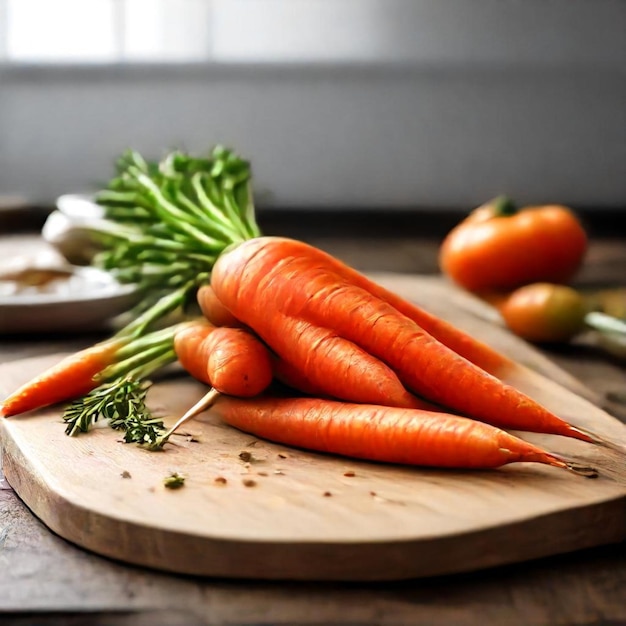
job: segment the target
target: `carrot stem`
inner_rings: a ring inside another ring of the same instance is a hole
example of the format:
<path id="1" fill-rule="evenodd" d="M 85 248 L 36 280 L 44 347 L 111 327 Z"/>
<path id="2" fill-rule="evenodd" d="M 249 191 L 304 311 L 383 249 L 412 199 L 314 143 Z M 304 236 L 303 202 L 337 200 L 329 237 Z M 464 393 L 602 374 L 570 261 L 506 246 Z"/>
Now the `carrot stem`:
<path id="1" fill-rule="evenodd" d="M 164 345 L 157 345 L 133 355 L 122 361 L 105 367 L 100 373 L 95 376 L 95 381 L 100 384 L 106 381 L 111 381 L 122 377 L 129 376 L 132 371 L 136 377 L 140 373 L 150 372 L 151 374 L 156 368 L 152 365 L 156 363 L 163 365 L 175 361 L 175 354 L 171 345 L 166 344 Z"/>
<path id="2" fill-rule="evenodd" d="M 141 337 L 147 330 L 151 326 L 158 320 L 179 308 L 184 302 L 187 294 L 192 285 L 188 283 L 181 287 L 160 298 L 157 303 L 135 319 L 118 332 L 115 337 Z"/>
<path id="3" fill-rule="evenodd" d="M 135 368 L 128 371 L 127 377 L 137 380 L 141 380 L 150 376 L 158 370 L 176 361 L 176 354 L 172 347 L 164 351 L 153 359 Z"/>

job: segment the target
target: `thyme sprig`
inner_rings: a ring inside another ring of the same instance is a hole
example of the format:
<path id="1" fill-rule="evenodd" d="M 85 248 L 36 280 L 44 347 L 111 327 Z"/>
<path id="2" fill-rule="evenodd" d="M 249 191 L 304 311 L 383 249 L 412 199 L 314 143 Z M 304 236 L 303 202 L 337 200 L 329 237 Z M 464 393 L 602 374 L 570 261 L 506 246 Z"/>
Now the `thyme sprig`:
<path id="1" fill-rule="evenodd" d="M 146 397 L 151 385 L 150 378 L 153 374 L 177 360 L 173 346 L 176 332 L 185 325 L 185 321 L 169 327 L 153 331 L 136 337 L 130 334 L 127 342 L 117 350 L 115 362 L 101 370 L 94 380 L 99 385 L 86 395 L 71 402 L 65 409 L 66 435 L 75 436 L 89 431 L 95 422 L 101 419 L 107 420 L 111 428 L 124 431 L 124 441 L 128 443 L 146 444 L 152 446 L 159 440 L 164 428 L 162 420 L 154 417 L 146 403 Z"/>
<path id="2" fill-rule="evenodd" d="M 122 378 L 98 387 L 83 397 L 70 403 L 65 411 L 64 420 L 67 425 L 65 433 L 72 436 L 89 431 L 95 422 L 102 418 L 108 421 L 110 428 L 124 431 L 124 441 L 128 443 L 152 444 L 157 440 L 164 429 L 162 420 L 154 417 L 146 404 L 146 396 L 151 383 L 144 380 L 136 380 L 129 378 Z"/>

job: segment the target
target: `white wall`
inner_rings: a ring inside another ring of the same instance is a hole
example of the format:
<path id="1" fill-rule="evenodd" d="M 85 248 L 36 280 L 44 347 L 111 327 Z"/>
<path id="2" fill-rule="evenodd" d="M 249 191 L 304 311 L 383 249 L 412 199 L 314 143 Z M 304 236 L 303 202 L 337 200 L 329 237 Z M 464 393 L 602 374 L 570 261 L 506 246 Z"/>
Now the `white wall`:
<path id="1" fill-rule="evenodd" d="M 499 193 L 507 193 L 522 201 L 558 201 L 586 207 L 625 207 L 626 203 L 626 3 L 622 0 L 376 0 L 344 0 L 342 20 L 330 27 L 317 53 L 312 39 L 285 46 L 280 43 L 287 5 L 306 11 L 291 23 L 295 33 L 306 26 L 301 17 L 308 14 L 320 30 L 329 17 L 327 0 L 230 0 L 230 8 L 221 0 L 222 35 L 237 27 L 241 40 L 213 38 L 212 52 L 220 61 L 153 66 L 144 64 L 91 65 L 83 67 L 0 65 L 0 194 L 22 194 L 38 201 L 52 201 L 58 194 L 95 188 L 112 175 L 112 159 L 129 145 L 154 158 L 174 146 L 202 152 L 216 142 L 227 144 L 252 160 L 259 203 L 280 207 L 342 206 L 347 207 L 468 207 Z M 341 26 L 348 21 L 364 38 L 345 39 L 340 51 Z M 261 55 L 262 38 L 267 46 L 274 40 L 273 54 Z M 339 60 L 326 58 L 336 39 Z M 264 24 L 259 6 L 268 12 Z M 371 8 L 371 12 L 359 13 L 359 6 Z"/>

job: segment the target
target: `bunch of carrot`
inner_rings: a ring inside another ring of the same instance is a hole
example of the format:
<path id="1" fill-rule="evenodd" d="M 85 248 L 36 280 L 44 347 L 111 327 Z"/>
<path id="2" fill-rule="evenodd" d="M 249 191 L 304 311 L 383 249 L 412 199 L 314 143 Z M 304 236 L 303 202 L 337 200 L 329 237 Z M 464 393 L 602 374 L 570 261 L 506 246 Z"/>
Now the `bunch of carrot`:
<path id="1" fill-rule="evenodd" d="M 209 394 L 152 444 L 160 448 L 181 424 L 212 404 L 225 422 L 261 437 L 299 447 L 385 462 L 457 468 L 492 468 L 519 461 L 542 463 L 587 474 L 593 473 L 506 432 L 512 430 L 559 435 L 597 444 L 601 439 L 563 420 L 516 387 L 504 383 L 499 376 L 520 366 L 462 331 L 387 290 L 325 252 L 299 241 L 256 235 L 225 247 L 205 269 L 211 280 L 199 286 L 196 297 L 202 316 L 164 331 L 144 332 L 159 316 L 147 314 L 150 324 L 134 324 L 132 330 L 84 351 L 42 375 L 5 400 L 1 410 L 7 417 L 89 392 L 101 382 L 102 372 L 115 366 L 121 347 L 140 340 L 171 360 L 176 358 L 188 373 L 211 387 Z M 277 395 L 271 391 L 273 381 L 280 381 L 290 393 Z M 63 385 L 65 397 L 57 391 Z"/>

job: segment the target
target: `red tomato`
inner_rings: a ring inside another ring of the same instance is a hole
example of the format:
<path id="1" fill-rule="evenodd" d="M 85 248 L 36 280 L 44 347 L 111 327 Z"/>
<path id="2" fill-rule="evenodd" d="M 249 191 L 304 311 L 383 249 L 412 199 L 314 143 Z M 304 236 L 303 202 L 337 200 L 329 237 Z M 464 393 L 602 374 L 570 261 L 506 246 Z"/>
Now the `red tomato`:
<path id="1" fill-rule="evenodd" d="M 460 286 L 473 292 L 496 290 L 509 290 L 528 283 L 536 282 L 567 283 L 578 270 L 586 254 L 588 239 L 582 224 L 569 208 L 559 205 L 549 205 L 526 207 L 516 210 L 511 201 L 505 198 L 497 198 L 473 211 L 445 237 L 440 248 L 439 263 L 441 270 Z"/>
<path id="2" fill-rule="evenodd" d="M 533 343 L 555 343 L 568 341 L 586 328 L 585 320 L 588 309 L 585 298 L 570 286 L 546 283 L 535 283 L 520 287 L 512 292 L 498 307 L 506 326 L 517 335 Z"/>

